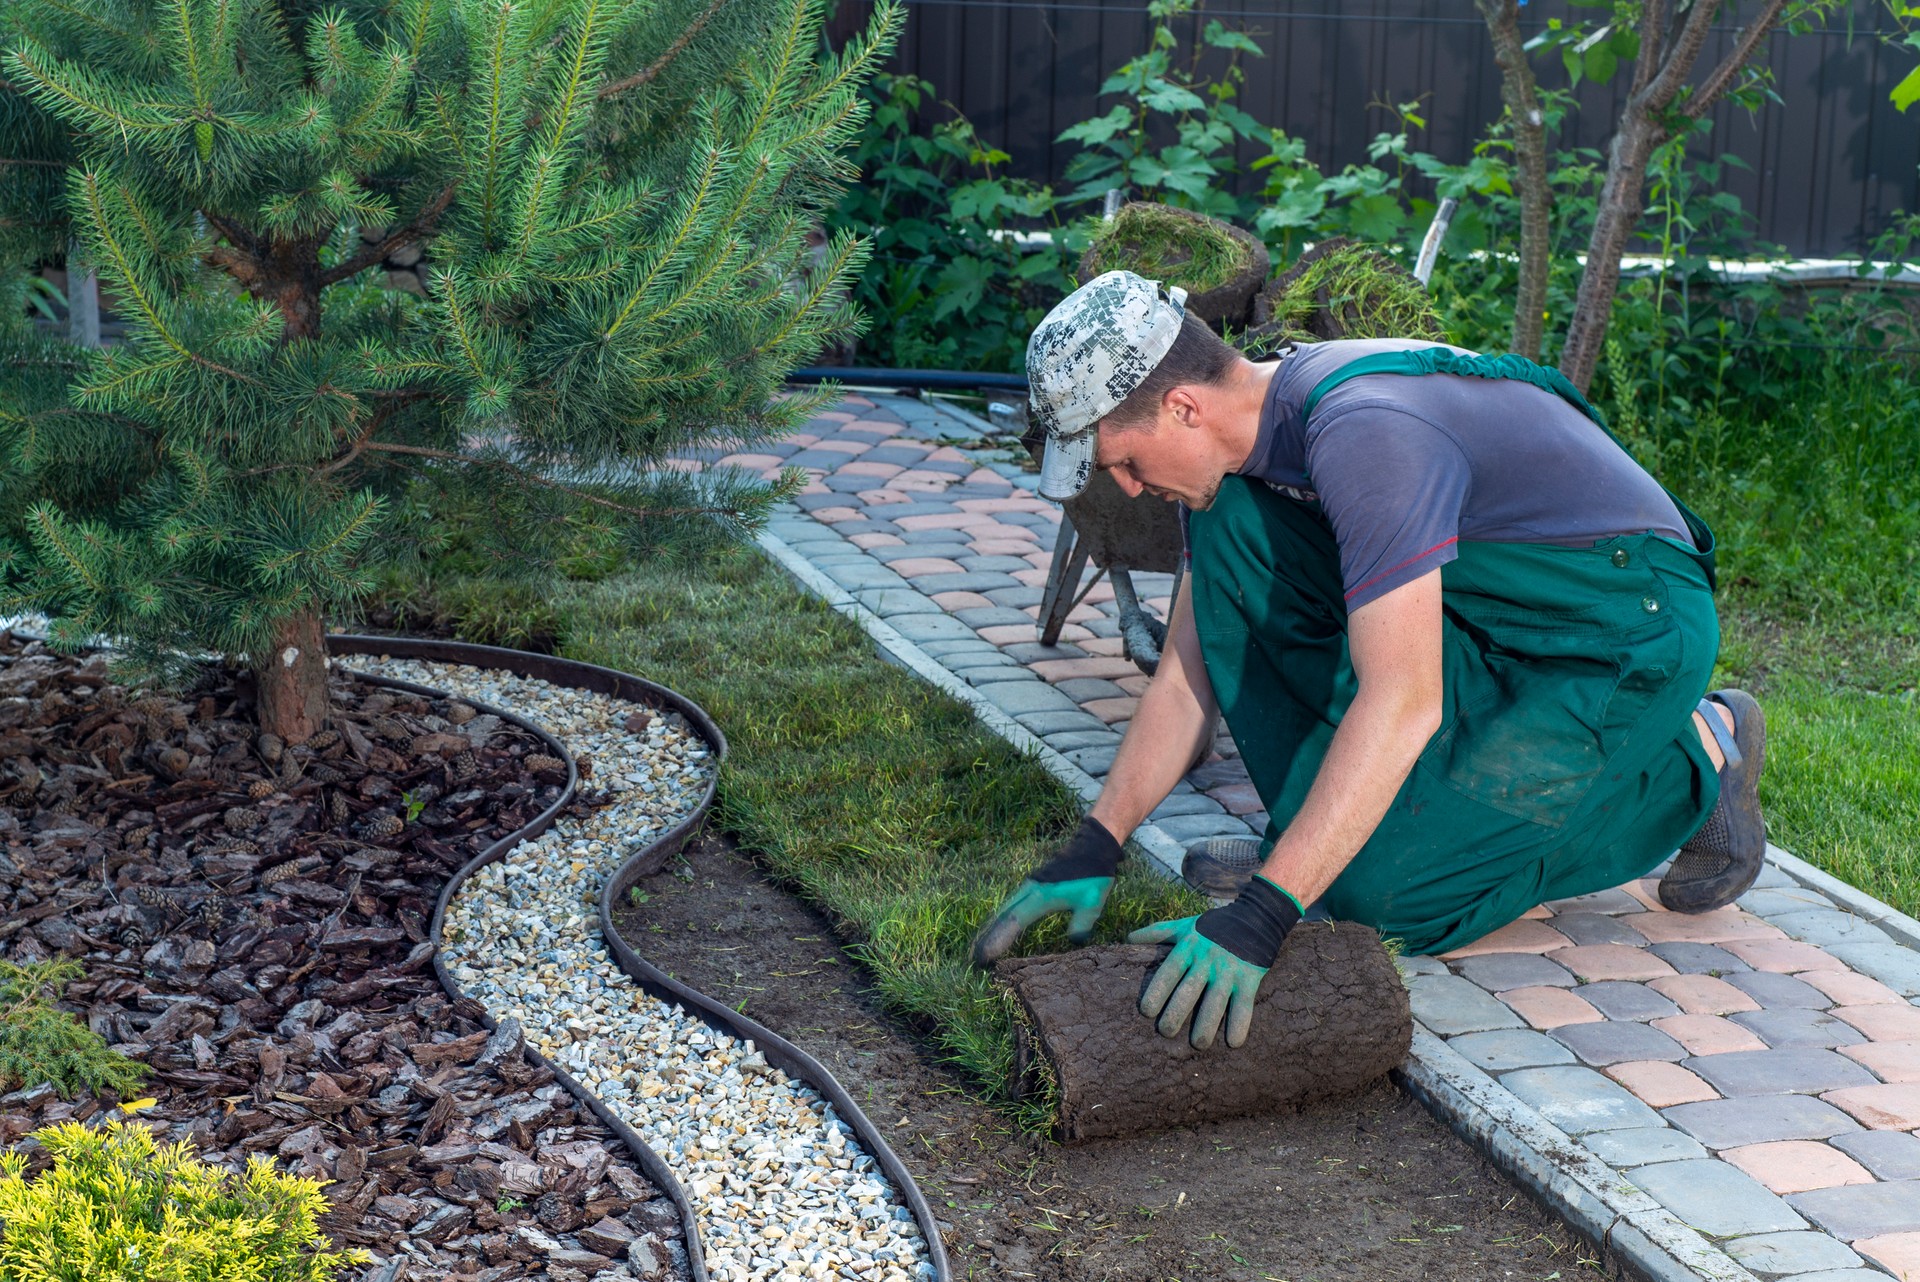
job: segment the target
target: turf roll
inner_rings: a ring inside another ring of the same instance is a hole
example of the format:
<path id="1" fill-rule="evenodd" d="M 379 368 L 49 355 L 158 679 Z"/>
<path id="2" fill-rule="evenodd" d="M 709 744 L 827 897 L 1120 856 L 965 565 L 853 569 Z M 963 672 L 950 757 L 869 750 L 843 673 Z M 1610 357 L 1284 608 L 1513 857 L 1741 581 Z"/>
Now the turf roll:
<path id="1" fill-rule="evenodd" d="M 1141 1134 L 1215 1119 L 1280 1110 L 1355 1092 L 1403 1063 L 1410 1049 L 1411 1019 L 1407 995 L 1395 964 L 1372 929 L 1353 923 L 1313 922 L 1296 927 L 1262 984 L 1249 1038 L 1240 1049 L 1228 1048 L 1222 1035 L 1208 1050 L 1194 1050 L 1185 1038 L 1162 1038 L 1137 1006 L 1154 969 L 1170 950 L 1165 945 L 1114 945 L 1001 961 L 995 971 L 1017 997 L 1016 1071 L 1022 1093 L 1057 1092 L 1056 1138 L 1065 1144 Z"/>

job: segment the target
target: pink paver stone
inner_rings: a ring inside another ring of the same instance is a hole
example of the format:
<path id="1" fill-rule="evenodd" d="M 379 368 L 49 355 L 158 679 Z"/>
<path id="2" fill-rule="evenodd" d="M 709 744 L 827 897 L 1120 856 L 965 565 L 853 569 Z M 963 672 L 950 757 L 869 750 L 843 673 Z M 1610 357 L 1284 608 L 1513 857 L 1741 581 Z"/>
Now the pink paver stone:
<path id="1" fill-rule="evenodd" d="M 1053 556 L 1052 550 L 1041 550 L 1029 546 L 1029 550 L 1023 553 L 1015 553 L 1022 556 L 1037 569 L 1050 572 Z"/>
<path id="2" fill-rule="evenodd" d="M 1828 1013 L 1839 1018 L 1876 1042 L 1920 1041 L 1920 1009 L 1909 1005 L 1874 1005 L 1836 1007 Z"/>
<path id="3" fill-rule="evenodd" d="M 969 462 L 968 457 L 952 446 L 942 446 L 931 450 L 927 456 L 929 460 L 945 462 Z"/>
<path id="4" fill-rule="evenodd" d="M 952 478 L 944 473 L 915 471 L 910 469 L 892 478 L 887 484 L 900 491 L 917 494 L 941 494 L 952 484 Z"/>
<path id="5" fill-rule="evenodd" d="M 1026 666 L 1042 679 L 1050 683 L 1057 683 L 1064 680 L 1085 678 L 1106 679 L 1138 674 L 1138 669 L 1131 661 L 1116 657 L 1096 657 L 1092 658 L 1036 661 Z"/>
<path id="6" fill-rule="evenodd" d="M 849 541 L 866 550 L 882 546 L 901 546 L 904 542 L 899 536 L 882 532 L 868 532 L 850 536 Z"/>
<path id="7" fill-rule="evenodd" d="M 985 597 L 977 593 L 962 591 L 950 591 L 933 594 L 930 599 L 944 610 L 950 613 L 965 609 L 984 608 L 991 608 L 992 602 Z"/>
<path id="8" fill-rule="evenodd" d="M 1139 699 L 1131 697 L 1089 700 L 1081 705 L 1082 710 L 1110 724 L 1131 718 L 1137 708 Z"/>
<path id="9" fill-rule="evenodd" d="M 1655 912 L 1669 912 L 1658 899 L 1656 890 L 1658 878 L 1646 878 L 1624 883 L 1617 888 L 1637 899 L 1647 910 Z"/>
<path id="10" fill-rule="evenodd" d="M 848 424 L 841 430 L 882 438 L 891 438 L 899 435 L 905 430 L 904 425 L 876 420 L 861 420 Z"/>
<path id="11" fill-rule="evenodd" d="M 1787 973 L 1845 970 L 1845 963 L 1819 948 L 1806 943 L 1783 938 L 1730 940 L 1721 946 L 1757 970 Z"/>
<path id="12" fill-rule="evenodd" d="M 913 501 L 904 493 L 882 488 L 877 488 L 859 492 L 858 497 L 869 507 L 907 503 Z"/>
<path id="13" fill-rule="evenodd" d="M 1522 920 L 1550 920 L 1554 915 L 1551 910 L 1543 905 L 1537 905 L 1522 914 Z"/>
<path id="14" fill-rule="evenodd" d="M 928 513 L 894 518 L 894 522 L 901 530 L 971 529 L 986 525 L 994 524 L 990 518 L 971 513 L 956 512 L 952 513 Z"/>
<path id="15" fill-rule="evenodd" d="M 835 524 L 845 521 L 861 519 L 863 512 L 850 507 L 827 507 L 814 510 L 811 514 L 815 519 L 827 524 Z"/>
<path id="16" fill-rule="evenodd" d="M 1841 1047 L 1840 1051 L 1870 1070 L 1886 1082 L 1920 1083 L 1920 1041 L 1877 1042 Z"/>
<path id="17" fill-rule="evenodd" d="M 809 433 L 800 432 L 791 434 L 783 439 L 787 443 L 804 448 L 813 446 L 819 442 L 820 437 Z"/>
<path id="18" fill-rule="evenodd" d="M 844 424 L 855 421 L 857 416 L 851 412 L 835 410 L 829 410 L 820 412 L 814 415 L 812 422 L 825 421 Z"/>
<path id="19" fill-rule="evenodd" d="M 1115 683 L 1129 695 L 1136 697 L 1143 697 L 1151 682 L 1151 678 L 1137 672 L 1134 675 L 1117 679 Z"/>
<path id="20" fill-rule="evenodd" d="M 1031 543 L 1013 540 L 996 538 L 977 538 L 970 540 L 973 551 L 980 556 L 1018 556 L 1023 557 L 1033 548 Z"/>
<path id="21" fill-rule="evenodd" d="M 1073 607 L 1065 616 L 1069 623 L 1086 623 L 1095 621 L 1108 617 L 1102 612 L 1091 605 L 1081 604 Z M 1036 605 L 1022 607 L 1024 612 L 1037 619 L 1040 611 L 1040 606 Z"/>
<path id="22" fill-rule="evenodd" d="M 1759 940 L 1785 940 L 1784 932 L 1737 909 L 1727 908 L 1700 914 L 1684 914 L 1662 911 L 1633 917 L 1632 926 L 1652 943 L 1682 942 L 1720 944 L 1730 941 Z"/>
<path id="23" fill-rule="evenodd" d="M 1481 938 L 1442 955 L 1443 961 L 1496 953 L 1530 953 L 1537 954 L 1566 949 L 1570 941 L 1558 931 L 1540 922 L 1523 918 L 1500 928 Z"/>
<path id="24" fill-rule="evenodd" d="M 856 439 L 834 438 L 820 440 L 814 448 L 854 456 L 862 454 L 873 448 L 873 442 Z"/>
<path id="25" fill-rule="evenodd" d="M 1856 1240 L 1851 1244 L 1857 1252 L 1889 1271 L 1897 1282 L 1920 1282 L 1920 1232 L 1901 1232 Z"/>
<path id="26" fill-rule="evenodd" d="M 1012 571 L 1011 576 L 1019 583 L 1026 586 L 1043 587 L 1048 579 L 1048 573 L 1046 569 L 1040 568 Z"/>
<path id="27" fill-rule="evenodd" d="M 978 467 L 964 478 L 963 483 L 972 486 L 984 485 L 997 487 L 1011 491 L 1013 488 L 1011 481 L 988 468 Z"/>
<path id="28" fill-rule="evenodd" d="M 1659 1061 L 1628 1061 L 1609 1066 L 1604 1071 L 1649 1106 L 1658 1109 L 1676 1105 L 1720 1098 L 1717 1091 L 1694 1073 L 1676 1064 Z"/>
<path id="29" fill-rule="evenodd" d="M 1759 1051 L 1768 1049 L 1765 1043 L 1751 1031 L 1720 1016 L 1701 1014 L 1684 1014 L 1652 1020 L 1651 1026 L 1677 1041 L 1693 1055 L 1709 1055 L 1745 1051 Z"/>
<path id="30" fill-rule="evenodd" d="M 783 462 L 781 456 L 755 453 L 739 453 L 726 456 L 718 460 L 714 466 L 755 470 L 776 469 L 782 466 Z"/>
<path id="31" fill-rule="evenodd" d="M 1010 625 L 996 625 L 975 629 L 982 639 L 995 646 L 1004 646 L 1036 641 L 1037 637 L 1036 629 L 1031 625 Z"/>
<path id="32" fill-rule="evenodd" d="M 1877 1130 L 1913 1130 L 1920 1127 L 1920 1083 L 1901 1082 L 1851 1087 L 1825 1093 L 1821 1098 L 1850 1114 L 1863 1125 Z"/>
<path id="33" fill-rule="evenodd" d="M 1121 637 L 1097 637 L 1081 646 L 1088 654 L 1105 658 L 1119 657 L 1124 654 L 1125 642 Z"/>
<path id="34" fill-rule="evenodd" d="M 1760 1004 L 1744 992 L 1723 980 L 1705 974 L 1681 974 L 1651 980 L 1648 986 L 1671 1000 L 1684 1012 L 1691 1014 L 1721 1015 L 1761 1009 Z"/>
<path id="35" fill-rule="evenodd" d="M 1536 986 L 1510 989 L 1498 996 L 1534 1028 L 1544 1030 L 1569 1024 L 1599 1022 L 1605 1018 L 1597 1009 L 1567 989 L 1555 986 Z"/>
<path id="36" fill-rule="evenodd" d="M 1874 1004 L 1906 1004 L 1904 999 L 1887 986 L 1869 977 L 1850 970 L 1814 970 L 1799 974 L 1798 978 L 1819 990 L 1833 1000 L 1836 1005 L 1847 1006 Z"/>
<path id="37" fill-rule="evenodd" d="M 1824 1143 L 1812 1141 L 1781 1141 L 1748 1145 L 1719 1151 L 1718 1156 L 1754 1178 L 1776 1194 L 1784 1195 L 1843 1185 L 1875 1182 L 1872 1174 L 1848 1156 Z"/>
<path id="38" fill-rule="evenodd" d="M 815 479 L 804 485 L 796 494 L 803 495 L 824 495 L 832 492 L 825 485 L 821 484 Z"/>
<path id="39" fill-rule="evenodd" d="M 1264 805 L 1253 783 L 1226 785 L 1209 790 L 1206 794 L 1233 815 L 1247 815 L 1263 809 Z"/>
<path id="40" fill-rule="evenodd" d="M 1025 526 L 1000 522 L 985 514 L 976 514 L 986 523 L 974 528 L 973 537 L 985 539 L 989 538 L 999 541 L 1023 543 L 1024 548 L 1022 555 L 1033 553 L 1040 537 L 1037 532 Z"/>
<path id="41" fill-rule="evenodd" d="M 950 559 L 929 557 L 901 558 L 888 563 L 889 568 L 903 577 L 911 578 L 923 575 L 964 573 L 964 568 Z"/>
<path id="42" fill-rule="evenodd" d="M 1614 980 L 1647 981 L 1677 973 L 1670 965 L 1645 949 L 1621 944 L 1599 944 L 1565 948 L 1549 953 L 1549 958 L 1566 967 L 1579 977 L 1591 981 Z"/>
<path id="43" fill-rule="evenodd" d="M 838 471 L 838 475 L 869 477 L 884 480 L 895 476 L 904 470 L 901 465 L 860 460 L 843 465 Z"/>
<path id="44" fill-rule="evenodd" d="M 1046 501 L 1027 497 L 1010 497 L 987 499 L 964 499 L 955 501 L 955 507 L 960 510 L 986 513 L 1017 512 L 1037 513 L 1044 510 L 1049 506 Z"/>

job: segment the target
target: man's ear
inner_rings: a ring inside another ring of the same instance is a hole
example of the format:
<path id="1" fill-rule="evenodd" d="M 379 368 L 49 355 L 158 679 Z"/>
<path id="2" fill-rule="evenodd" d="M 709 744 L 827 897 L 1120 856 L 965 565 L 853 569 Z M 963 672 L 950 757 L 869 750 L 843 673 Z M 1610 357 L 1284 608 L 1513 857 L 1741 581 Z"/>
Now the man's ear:
<path id="1" fill-rule="evenodd" d="M 1184 385 L 1177 385 L 1168 389 L 1163 398 L 1163 406 L 1181 426 L 1194 427 L 1194 421 L 1201 409 L 1198 398 L 1194 394 L 1192 389 Z"/>

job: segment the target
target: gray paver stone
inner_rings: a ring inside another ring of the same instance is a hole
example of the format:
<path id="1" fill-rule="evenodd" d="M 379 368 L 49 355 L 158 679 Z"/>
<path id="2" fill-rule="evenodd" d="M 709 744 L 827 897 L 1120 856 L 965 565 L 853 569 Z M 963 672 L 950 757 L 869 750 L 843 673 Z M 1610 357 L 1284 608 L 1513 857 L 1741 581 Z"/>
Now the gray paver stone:
<path id="1" fill-rule="evenodd" d="M 1080 625 L 1086 628 L 1092 636 L 1112 638 L 1119 635 L 1120 629 L 1118 622 L 1112 618 L 1101 618 L 1088 621 Z"/>
<path id="2" fill-rule="evenodd" d="M 1644 1021 L 1680 1014 L 1679 1007 L 1655 990 L 1641 983 L 1618 981 L 1602 981 L 1582 985 L 1578 995 L 1613 1021 Z"/>
<path id="3" fill-rule="evenodd" d="M 1671 1127 L 1658 1127 L 1594 1132 L 1583 1137 L 1582 1143 L 1604 1162 L 1620 1170 L 1657 1163 L 1708 1157 L 1707 1150 L 1694 1139 Z"/>
<path id="4" fill-rule="evenodd" d="M 871 549 L 868 553 L 873 559 L 886 563 L 904 559 L 917 559 L 936 558 L 954 560 L 958 563 L 958 557 L 971 554 L 971 547 L 967 543 L 956 541 L 948 545 L 928 546 L 924 544 L 885 545 Z M 878 510 L 891 511 L 900 505 L 894 505 Z M 951 540 L 954 531 L 942 531 Z"/>
<path id="5" fill-rule="evenodd" d="M 1869 1040 L 1856 1030 L 1825 1011 L 1788 1008 L 1733 1013 L 1729 1018 L 1754 1032 L 1771 1048 L 1830 1047 L 1859 1044 Z"/>
<path id="6" fill-rule="evenodd" d="M 1827 1234 L 1812 1232 L 1778 1232 L 1739 1238 L 1723 1243 L 1723 1247 L 1735 1260 L 1754 1271 L 1775 1274 L 1795 1274 L 1822 1270 L 1855 1269 L 1865 1265 L 1860 1256 Z"/>
<path id="7" fill-rule="evenodd" d="M 958 620 L 948 616 L 935 614 L 899 615 L 888 623 L 910 640 L 918 642 L 945 640 L 979 639 L 974 631 Z"/>
<path id="8" fill-rule="evenodd" d="M 1203 794 L 1194 793 L 1180 796 L 1171 796 L 1164 800 L 1150 813 L 1149 818 L 1155 820 L 1185 815 L 1225 813 L 1223 809 L 1217 802 Z"/>
<path id="9" fill-rule="evenodd" d="M 1649 950 L 1681 973 L 1706 974 L 1718 973 L 1723 975 L 1750 970 L 1748 964 L 1725 950 L 1713 945 L 1693 943 L 1664 943 L 1652 945 Z"/>
<path id="10" fill-rule="evenodd" d="M 1920 1136 L 1899 1132 L 1871 1130 L 1837 1137 L 1831 1143 L 1852 1157 L 1877 1177 L 1884 1180 L 1903 1180 L 1920 1179 Z"/>
<path id="11" fill-rule="evenodd" d="M 969 572 L 991 572 L 1012 573 L 1034 568 L 1031 564 L 1022 557 L 1006 555 L 966 555 L 955 558 Z"/>
<path id="12" fill-rule="evenodd" d="M 819 570 L 828 571 L 835 567 L 846 566 L 871 565 L 875 563 L 865 553 L 852 544 L 817 542 L 794 544 L 794 550 L 808 560 Z"/>
<path id="13" fill-rule="evenodd" d="M 1854 914 L 1834 909 L 1822 909 L 1782 914 L 1768 919 L 1791 937 L 1824 948 L 1842 944 L 1877 943 L 1891 943 L 1891 939 L 1884 930 Z"/>
<path id="14" fill-rule="evenodd" d="M 1574 1055 L 1563 1045 L 1531 1029 L 1502 1029 L 1462 1035 L 1449 1039 L 1448 1046 L 1477 1067 L 1491 1074 L 1498 1074 L 1521 1068 L 1568 1064 L 1574 1063 Z"/>
<path id="15" fill-rule="evenodd" d="M 832 474 L 820 479 L 819 483 L 828 489 L 842 495 L 854 495 L 875 488 L 877 478 L 866 476 Z M 857 498 L 849 500 L 848 506 L 864 506 Z"/>
<path id="16" fill-rule="evenodd" d="M 1643 948 L 1647 942 L 1644 936 L 1632 928 L 1630 915 L 1607 915 L 1589 912 L 1577 912 L 1557 915 L 1551 919 L 1551 926 L 1572 940 L 1577 945 L 1620 944 Z"/>
<path id="17" fill-rule="evenodd" d="M 1651 1165 L 1630 1171 L 1628 1176 L 1684 1222 L 1709 1235 L 1720 1237 L 1804 1229 L 1807 1225 L 1793 1207 L 1746 1174 L 1728 1164 L 1711 1158 Z"/>
<path id="18" fill-rule="evenodd" d="M 1013 681 L 1039 681 L 1038 677 L 1030 670 L 1016 665 L 969 668 L 957 674 L 974 687 Z"/>
<path id="19" fill-rule="evenodd" d="M 1205 813 L 1172 816 L 1155 822 L 1168 836 L 1179 841 L 1189 841 L 1212 835 L 1242 836 L 1255 835 L 1244 820 L 1223 811 L 1217 814 Z"/>
<path id="20" fill-rule="evenodd" d="M 1045 645 L 1036 641 L 1018 642 L 1002 646 L 1003 652 L 1023 664 L 1046 660 L 1083 658 L 1088 657 L 1086 652 L 1078 647 L 1070 644 Z"/>
<path id="21" fill-rule="evenodd" d="M 984 650 L 960 652 L 942 659 L 943 665 L 958 673 L 970 669 L 986 667 L 1016 667 L 1020 666 L 1012 659 L 996 649 L 989 648 Z"/>
<path id="22" fill-rule="evenodd" d="M 912 467 L 924 461 L 927 451 L 913 446 L 895 445 L 879 445 L 870 449 L 860 456 L 861 461 Z"/>
<path id="23" fill-rule="evenodd" d="M 1725 976 L 1727 982 L 1745 992 L 1768 1009 L 1791 1008 L 1822 1010 L 1834 1004 L 1825 994 L 1800 980 L 1788 975 L 1764 971 L 1748 971 Z"/>
<path id="24" fill-rule="evenodd" d="M 1044 601 L 1045 588 L 1022 585 L 1018 587 L 993 590 L 982 594 L 997 605 L 1019 609 L 1030 606 L 1038 606 Z"/>
<path id="25" fill-rule="evenodd" d="M 850 592 L 871 589 L 904 589 L 909 586 L 904 578 L 885 566 L 862 557 L 858 562 L 819 565 L 823 573 Z"/>
<path id="26" fill-rule="evenodd" d="M 794 501 L 802 510 L 811 512 L 822 508 L 847 506 L 846 496 L 828 491 L 827 493 L 804 494 L 797 495 Z"/>
<path id="27" fill-rule="evenodd" d="M 1441 975 L 1448 974 L 1446 964 L 1436 958 L 1420 955 L 1403 954 L 1396 959 L 1397 964 L 1405 976 L 1432 975 Z"/>
<path id="28" fill-rule="evenodd" d="M 933 555 L 926 548 L 930 546 L 948 546 L 955 537 L 956 530 L 947 528 L 903 529 L 899 535 L 905 545 L 921 547 L 923 555 Z M 885 509 L 890 519 L 919 514 L 931 515 L 937 512 L 915 513 L 904 509 L 910 507 L 932 507 L 936 505 L 917 505 L 890 505 Z M 942 510 L 947 505 L 938 505 Z"/>
<path id="29" fill-rule="evenodd" d="M 1895 943 L 1860 943 L 1834 945 L 1826 951 L 1854 968 L 1885 984 L 1904 997 L 1920 996 L 1920 952 Z"/>
<path id="30" fill-rule="evenodd" d="M 982 593 L 988 589 L 1019 585 L 1016 581 L 1002 573 L 963 572 L 957 573 L 949 572 L 915 575 L 912 580 L 916 588 L 930 595 L 956 591 Z"/>
<path id="31" fill-rule="evenodd" d="M 1046 740 L 1049 746 L 1062 753 L 1076 749 L 1101 746 L 1118 746 L 1120 737 L 1107 730 L 1076 730 L 1047 735 Z"/>
<path id="32" fill-rule="evenodd" d="M 955 611 L 954 616 L 971 628 L 1018 625 L 1033 625 L 1033 619 L 1022 611 L 1009 607 L 995 606 L 965 608 Z"/>
<path id="33" fill-rule="evenodd" d="M 1652 1060 L 1676 1062 L 1687 1057 L 1687 1050 L 1668 1035 L 1646 1024 L 1618 1021 L 1597 1022 L 1565 1025 L 1551 1030 L 1550 1035 L 1566 1044 L 1586 1063 L 1602 1067 L 1620 1062 Z"/>
<path id="34" fill-rule="evenodd" d="M 1571 973 L 1556 963 L 1536 954 L 1484 954 L 1463 959 L 1454 965 L 1458 973 L 1482 987 L 1496 993 L 1516 988 L 1535 986 L 1572 987 L 1576 981 Z"/>
<path id="35" fill-rule="evenodd" d="M 1111 681 L 1095 678 L 1073 678 L 1056 682 L 1056 688 L 1078 703 L 1085 703 L 1096 699 L 1119 698 L 1126 697 L 1126 691 Z"/>
<path id="36" fill-rule="evenodd" d="M 1902 1180 L 1833 1187 L 1790 1196 L 1791 1204 L 1825 1230 L 1849 1242 L 1881 1234 L 1920 1231 L 1920 1180 Z"/>
<path id="37" fill-rule="evenodd" d="M 921 649 L 931 657 L 944 661 L 956 655 L 998 653 L 997 648 L 970 632 L 966 636 L 926 641 L 921 643 Z"/>
<path id="38" fill-rule="evenodd" d="M 1545 906 L 1554 913 L 1636 914 L 1646 911 L 1643 904 L 1625 891 L 1615 888 L 1548 902 Z"/>
<path id="39" fill-rule="evenodd" d="M 1571 1135 L 1585 1135 L 1596 1131 L 1659 1127 L 1662 1123 L 1657 1113 L 1616 1083 L 1585 1066 L 1556 1066 L 1515 1070 L 1500 1077 L 1500 1084 L 1554 1125 Z"/>
<path id="40" fill-rule="evenodd" d="M 1702 1101 L 1672 1106 L 1663 1111 L 1667 1120 L 1714 1150 L 1789 1140 L 1819 1140 L 1860 1130 L 1858 1124 L 1834 1106 L 1808 1095 L 1785 1095 L 1760 1101 L 1750 1097 Z"/>
<path id="41" fill-rule="evenodd" d="M 1811 1094 L 1849 1086 L 1873 1084 L 1878 1079 L 1861 1065 L 1831 1050 L 1811 1048 L 1756 1051 L 1744 1051 L 1702 1056 L 1684 1061 L 1683 1066 L 1700 1075 L 1724 1095 L 1730 1097 L 1792 1093 Z"/>
<path id="42" fill-rule="evenodd" d="M 1117 751 L 1116 746 L 1105 746 L 1078 749 L 1063 754 L 1077 767 L 1096 777 L 1104 777 L 1110 769 Z"/>
<path id="43" fill-rule="evenodd" d="M 1434 975 L 1420 977 L 1409 989 L 1413 1016 L 1432 1031 L 1442 1036 L 1524 1026 L 1522 1021 L 1511 1009 L 1468 980 L 1452 975 Z"/>
<path id="44" fill-rule="evenodd" d="M 1737 906 L 1753 914 L 1768 918 L 1784 914 L 1819 909 L 1833 909 L 1832 901 L 1818 891 L 1795 885 L 1788 887 L 1751 889 L 1737 900 Z"/>
<path id="45" fill-rule="evenodd" d="M 1888 1274 L 1874 1269 L 1861 1268 L 1859 1269 L 1827 1270 L 1778 1278 L 1774 1282 L 1888 1282 Z"/>
<path id="46" fill-rule="evenodd" d="M 1017 715 L 1054 711 L 1062 712 L 1075 710 L 1076 706 L 1071 699 L 1043 682 L 1000 683 L 984 688 L 983 692 L 994 704 L 1010 714 Z M 958 627 L 964 626 L 953 620 L 942 620 Z"/>
<path id="47" fill-rule="evenodd" d="M 909 588 L 864 589 L 853 594 L 859 603 L 884 619 L 892 619 L 900 616 L 918 614 L 943 614 L 939 605 L 929 600 L 923 595 Z"/>
<path id="48" fill-rule="evenodd" d="M 1754 883 L 1754 889 L 1797 888 L 1802 884 L 1769 860 L 1762 868 Z"/>
<path id="49" fill-rule="evenodd" d="M 1107 729 L 1106 725 L 1093 715 L 1076 709 L 1064 711 L 1045 711 L 1030 713 L 1014 714 L 1017 722 L 1031 732 L 1044 738 L 1052 735 L 1076 731 L 1090 732 Z"/>

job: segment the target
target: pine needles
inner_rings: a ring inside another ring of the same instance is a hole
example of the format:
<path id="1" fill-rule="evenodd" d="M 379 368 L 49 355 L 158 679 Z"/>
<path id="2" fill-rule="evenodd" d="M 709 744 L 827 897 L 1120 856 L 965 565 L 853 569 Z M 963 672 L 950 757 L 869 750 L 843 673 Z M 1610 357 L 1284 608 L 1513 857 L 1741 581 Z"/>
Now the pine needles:
<path id="1" fill-rule="evenodd" d="M 79 1091 L 108 1092 L 123 1097 L 133 1093 L 149 1070 L 147 1066 L 111 1050 L 103 1039 L 72 1014 L 55 1005 L 66 986 L 82 974 L 81 964 L 71 958 L 21 965 L 0 960 L 0 1093 L 50 1082 L 65 1099 Z"/>

